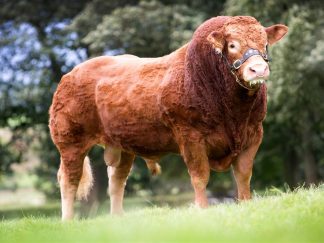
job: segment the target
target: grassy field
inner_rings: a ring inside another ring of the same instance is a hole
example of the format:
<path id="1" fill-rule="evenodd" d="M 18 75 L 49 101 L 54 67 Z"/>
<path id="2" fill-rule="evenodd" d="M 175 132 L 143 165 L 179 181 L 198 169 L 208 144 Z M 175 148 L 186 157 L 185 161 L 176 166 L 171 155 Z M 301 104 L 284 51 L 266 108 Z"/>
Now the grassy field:
<path id="1" fill-rule="evenodd" d="M 307 189 L 300 189 L 294 192 L 284 193 L 278 191 L 276 195 L 255 196 L 253 201 L 236 204 L 220 204 L 205 210 L 201 210 L 191 207 L 173 209 L 167 208 L 148 208 L 129 211 L 122 217 L 102 216 L 94 219 L 82 220 L 77 220 L 65 223 L 61 223 L 58 217 L 46 218 L 36 218 L 30 217 L 14 220 L 3 220 L 0 225 L 0 242 L 92 242 L 212 242 L 222 242 L 226 241 L 245 242 L 324 242 L 324 184 L 316 188 Z"/>

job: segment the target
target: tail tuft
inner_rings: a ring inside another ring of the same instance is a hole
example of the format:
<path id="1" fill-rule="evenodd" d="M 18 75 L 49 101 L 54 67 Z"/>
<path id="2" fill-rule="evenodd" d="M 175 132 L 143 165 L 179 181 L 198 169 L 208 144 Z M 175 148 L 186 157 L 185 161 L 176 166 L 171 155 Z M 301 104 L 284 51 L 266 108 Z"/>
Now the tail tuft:
<path id="1" fill-rule="evenodd" d="M 93 185 L 93 177 L 89 158 L 86 156 L 84 160 L 83 166 L 83 170 L 81 179 L 78 187 L 76 196 L 78 200 L 85 199 L 87 199 L 89 193 L 91 188 Z"/>
<path id="2" fill-rule="evenodd" d="M 155 176 L 160 175 L 162 171 L 160 165 L 156 162 L 151 160 L 147 160 L 146 163 L 149 170 L 153 176 Z"/>

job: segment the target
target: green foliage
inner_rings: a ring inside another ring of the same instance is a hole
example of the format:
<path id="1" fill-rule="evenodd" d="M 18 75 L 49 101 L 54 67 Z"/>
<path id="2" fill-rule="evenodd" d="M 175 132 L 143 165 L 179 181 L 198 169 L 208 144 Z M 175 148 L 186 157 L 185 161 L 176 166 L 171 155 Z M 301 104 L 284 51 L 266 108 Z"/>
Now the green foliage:
<path id="1" fill-rule="evenodd" d="M 44 28 L 51 22 L 60 21 L 67 18 L 71 18 L 81 10 L 88 1 L 82 0 L 75 1 L 65 0 L 44 0 L 40 1 L 36 0 L 17 0 L 13 1 L 9 0 L 1 0 L 0 19 L 0 25 L 8 21 L 13 21 L 17 23 L 29 23 L 35 26 L 35 27 Z"/>
<path id="2" fill-rule="evenodd" d="M 0 153 L 1 157 L 0 170 L 0 185 L 5 182 L 6 176 L 12 175 L 12 165 L 18 164 L 22 162 L 24 153 L 26 153 L 28 148 L 27 144 L 31 143 L 34 139 L 34 136 L 32 136 L 26 132 L 21 130 L 16 130 L 13 134 L 9 128 L 0 130 Z M 15 188 L 16 185 L 9 186 Z"/>
<path id="3" fill-rule="evenodd" d="M 184 5 L 165 6 L 156 1 L 150 2 L 141 2 L 136 6 L 128 6 L 116 9 L 109 15 L 103 17 L 102 22 L 83 39 L 84 44 L 89 45 L 91 53 L 101 53 L 108 50 L 117 53 L 123 53 L 125 52 L 142 56 L 160 56 L 169 53 L 185 43 L 190 39 L 194 29 L 203 21 L 204 14 L 188 8 Z"/>
<path id="4" fill-rule="evenodd" d="M 153 207 L 129 212 L 122 217 L 103 216 L 95 219 L 75 221 L 62 224 L 58 218 L 41 218 L 29 217 L 18 220 L 12 220 L 2 221 L 0 225 L 0 241 L 4 243 L 9 242 L 46 242 L 54 240 L 60 242 L 130 242 L 134 241 L 145 242 L 322 242 L 324 238 L 323 228 L 324 224 L 324 190 L 323 185 L 309 190 L 301 189 L 294 192 L 285 193 L 280 191 L 274 191 L 275 195 L 263 197 L 258 196 L 251 201 L 238 204 L 219 204 L 204 210 L 188 207 L 174 209 Z"/>
<path id="5" fill-rule="evenodd" d="M 1 183 L 5 174 L 11 174 L 10 166 L 15 163 L 17 163 L 21 160 L 20 159 L 21 154 L 12 146 L 9 146 L 12 144 L 3 144 L 0 140 L 0 152 L 1 156 L 0 173 L 0 183 Z"/>
<path id="6" fill-rule="evenodd" d="M 322 132 L 319 128 L 323 126 L 324 112 L 323 98 L 324 87 L 322 82 L 324 78 L 323 72 L 319 71 L 324 59 L 324 52 L 320 50 L 324 48 L 324 34 L 323 30 L 324 24 L 323 20 L 324 12 L 322 9 L 311 9 L 307 7 L 298 7 L 296 6 L 289 11 L 289 24 L 290 30 L 286 39 L 278 45 L 272 56 L 277 60 L 273 66 L 272 78 L 274 81 L 270 83 L 270 112 L 274 111 L 272 120 L 278 129 L 275 130 L 281 133 L 281 140 L 284 136 L 289 142 L 290 147 L 294 149 L 297 159 L 306 165 L 310 162 L 310 158 L 306 158 L 308 153 L 315 154 L 321 158 L 323 155 L 323 137 Z M 314 15 L 319 17 L 314 21 Z M 281 128 L 286 126 L 287 130 Z M 278 141 L 279 146 L 283 144 Z M 307 179 L 307 170 L 306 172 L 306 181 Z"/>
<path id="7" fill-rule="evenodd" d="M 59 167 L 60 159 L 59 154 L 56 148 L 52 142 L 50 137 L 48 128 L 40 127 L 38 134 L 39 134 L 39 142 L 34 151 L 39 155 L 41 162 L 37 168 L 36 167 L 35 172 L 38 176 L 35 185 L 36 188 L 44 193 L 48 199 L 56 199 L 60 197 L 59 189 L 57 181 L 57 172 Z"/>
<path id="8" fill-rule="evenodd" d="M 160 2 L 166 5 L 183 5 L 187 6 L 191 9 L 198 11 L 205 14 L 209 17 L 212 17 L 220 15 L 220 12 L 224 9 L 224 5 L 226 1 L 227 0 L 219 0 L 215 1 L 209 0 L 161 0 Z M 150 0 L 146 0 L 147 2 L 152 1 Z"/>
<path id="9" fill-rule="evenodd" d="M 74 16 L 82 7 L 82 0 L 78 4 L 79 10 L 78 9 L 75 2 L 64 1 L 65 6 L 58 4 L 58 1 L 27 1 L 22 0 L 14 2 L 8 1 L 2 1 L 2 7 L 0 11 L 0 37 L 0 127 L 6 127 L 10 129 L 13 134 L 12 139 L 2 150 L 0 156 L 2 173 L 11 173 L 11 164 L 18 163 L 23 159 L 23 153 L 19 146 L 11 146 L 17 143 L 28 144 L 27 136 L 22 136 L 30 127 L 36 131 L 40 129 L 39 133 L 46 131 L 49 138 L 48 130 L 46 130 L 48 120 L 48 112 L 52 97 L 58 82 L 63 74 L 71 69 L 78 62 L 83 59 L 79 52 L 80 48 L 76 47 L 73 42 L 74 38 L 72 34 L 65 32 L 62 28 L 65 24 L 66 18 L 70 18 Z M 49 147 L 52 143 L 48 138 L 47 144 Z M 75 55 L 72 61 L 67 58 Z M 66 7 L 72 7 L 68 11 Z M 36 127 L 38 124 L 45 125 Z M 51 154 L 50 150 L 47 154 Z M 53 177 L 51 181 L 55 181 Z"/>
<path id="10" fill-rule="evenodd" d="M 100 24 L 104 16 L 110 15 L 112 11 L 117 8 L 122 8 L 122 7 L 135 5 L 140 1 L 136 0 L 122 0 L 116 1 L 96 0 L 88 1 L 87 5 L 74 17 L 71 25 L 69 30 L 76 31 L 81 39 L 85 37 L 88 33 L 95 29 L 99 23 Z"/>
<path id="11" fill-rule="evenodd" d="M 227 0 L 224 9 L 225 14 L 230 16 L 239 15 L 246 15 L 255 17 L 257 19 L 265 26 L 282 22 L 285 22 L 286 11 L 289 9 L 292 2 L 296 3 L 299 1 L 284 0 L 280 1 L 276 0 L 270 0 L 266 1 L 260 0 L 244 0 L 240 1 L 232 0 Z"/>

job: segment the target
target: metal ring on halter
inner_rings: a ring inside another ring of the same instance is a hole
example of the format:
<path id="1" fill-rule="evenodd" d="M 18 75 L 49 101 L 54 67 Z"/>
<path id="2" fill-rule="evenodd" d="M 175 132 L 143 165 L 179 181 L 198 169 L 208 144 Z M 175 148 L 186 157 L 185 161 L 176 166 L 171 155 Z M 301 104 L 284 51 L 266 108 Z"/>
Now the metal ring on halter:
<path id="1" fill-rule="evenodd" d="M 238 59 L 234 61 L 232 65 L 235 70 L 236 68 L 236 70 L 240 68 L 242 64 L 242 61 Z"/>

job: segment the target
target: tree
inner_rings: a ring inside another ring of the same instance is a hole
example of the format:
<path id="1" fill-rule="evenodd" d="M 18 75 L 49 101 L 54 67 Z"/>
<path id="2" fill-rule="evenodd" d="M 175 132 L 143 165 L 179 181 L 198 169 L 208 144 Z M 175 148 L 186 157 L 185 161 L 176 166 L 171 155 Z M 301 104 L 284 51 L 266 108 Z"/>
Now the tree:
<path id="1" fill-rule="evenodd" d="M 45 134 L 46 145 L 52 145 L 50 140 L 47 126 L 48 118 L 48 111 L 54 90 L 63 73 L 67 72 L 77 63 L 86 58 L 82 54 L 82 49 L 74 45 L 75 34 L 64 31 L 64 27 L 75 14 L 82 9 L 86 1 L 20 1 L 1 1 L 0 18 L 0 86 L 0 127 L 8 127 L 12 133 L 11 141 L 5 143 L 1 140 L 1 174 L 10 173 L 11 163 L 20 163 L 31 139 L 27 132 L 30 127 L 36 130 L 40 135 Z M 66 56 L 75 56 L 69 60 Z M 53 145 L 50 150 L 55 151 Z M 57 167 L 57 163 L 53 166 Z M 58 157 L 56 152 L 57 162 Z"/>
<path id="2" fill-rule="evenodd" d="M 305 173 L 304 177 L 307 184 L 313 183 L 317 183 L 319 178 L 319 164 L 318 158 L 322 156 L 323 141 L 320 134 L 324 132 L 318 129 L 323 126 L 323 115 L 324 108 L 323 103 L 324 99 L 323 95 L 324 87 L 321 81 L 324 77 L 323 73 L 319 72 L 318 69 L 323 64 L 324 56 L 324 52 L 320 51 L 324 44 L 323 40 L 324 34 L 323 29 L 324 23 L 323 19 L 324 13 L 323 9 L 313 9 L 306 6 L 295 6 L 289 10 L 289 23 L 290 31 L 288 37 L 278 48 L 274 54 L 274 57 L 279 59 L 274 68 L 273 78 L 278 81 L 279 85 L 273 83 L 272 95 L 273 99 L 272 105 L 275 110 L 275 120 L 278 125 L 288 127 L 288 132 L 281 130 L 281 134 L 291 141 L 291 145 L 289 149 L 296 159 Z M 287 158 L 288 163 L 293 163 Z M 314 19 L 313 16 L 320 17 Z"/>
<path id="3" fill-rule="evenodd" d="M 166 6 L 156 1 L 148 2 L 144 1 L 135 6 L 126 6 L 121 8 L 117 8 L 109 14 L 103 16 L 96 28 L 92 29 L 81 39 L 81 43 L 89 47 L 91 55 L 99 55 L 107 51 L 111 54 L 128 53 L 138 55 L 143 57 L 152 56 L 160 56 L 169 53 L 182 45 L 190 39 L 194 29 L 204 20 L 204 14 L 200 12 L 192 10 L 184 5 L 178 5 Z M 81 14 L 82 18 L 78 17 L 72 22 L 72 28 L 79 32 L 78 28 L 87 16 Z"/>

